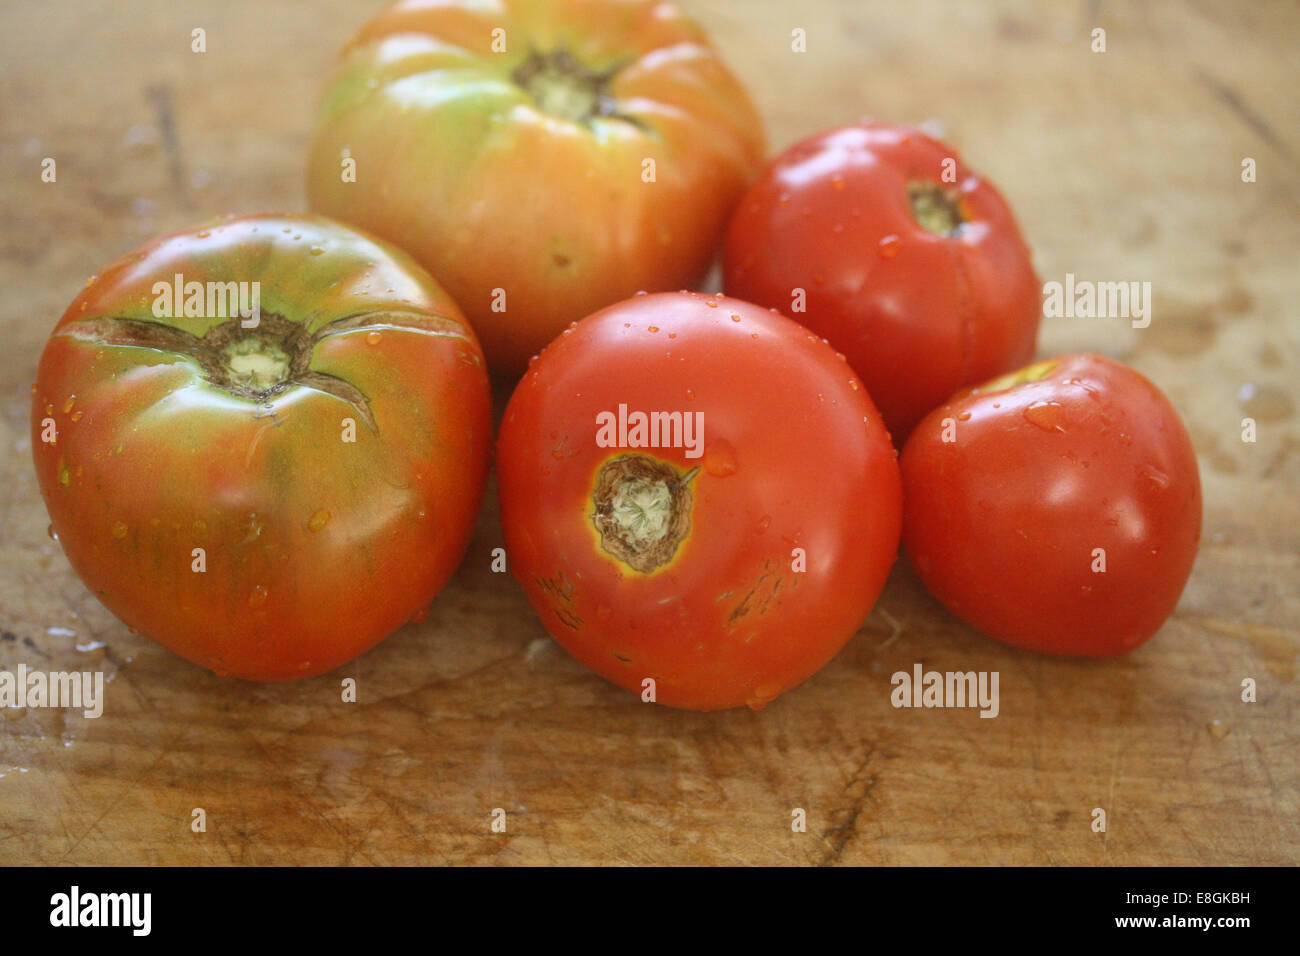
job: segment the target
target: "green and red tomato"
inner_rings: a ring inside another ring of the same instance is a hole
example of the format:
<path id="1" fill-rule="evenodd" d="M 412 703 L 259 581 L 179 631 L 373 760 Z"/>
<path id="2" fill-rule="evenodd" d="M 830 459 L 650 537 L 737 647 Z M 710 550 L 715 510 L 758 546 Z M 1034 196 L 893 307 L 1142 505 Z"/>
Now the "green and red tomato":
<path id="1" fill-rule="evenodd" d="M 482 352 L 456 305 L 420 267 L 393 247 L 320 217 L 263 215 L 227 219 L 152 240 L 93 277 L 59 320 L 44 350 L 33 390 L 32 427 L 36 470 L 53 529 L 75 570 L 103 603 L 133 629 L 213 671 L 258 680 L 284 680 L 320 674 L 354 658 L 426 608 L 454 570 L 468 542 L 486 478 L 491 430 L 489 390 Z"/>
<path id="2" fill-rule="evenodd" d="M 731 208 L 760 168 L 765 148 L 761 122 L 747 95 L 699 26 L 674 4 L 655 0 L 509 0 L 488 4 L 402 2 L 386 9 L 365 25 L 344 51 L 321 106 L 309 160 L 307 184 L 310 207 L 391 240 L 414 255 L 462 306 L 480 337 L 493 372 L 518 377 L 530 359 L 569 323 L 635 292 L 693 287 L 708 270 Z"/>

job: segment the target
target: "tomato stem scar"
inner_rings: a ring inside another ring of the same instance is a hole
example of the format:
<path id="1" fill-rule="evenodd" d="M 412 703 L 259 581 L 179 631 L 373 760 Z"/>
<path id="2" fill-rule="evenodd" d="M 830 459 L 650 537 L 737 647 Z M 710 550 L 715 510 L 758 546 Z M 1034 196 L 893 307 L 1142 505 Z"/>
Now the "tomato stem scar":
<path id="1" fill-rule="evenodd" d="M 909 207 L 916 222 L 931 233 L 947 238 L 955 238 L 960 235 L 962 227 L 968 220 L 964 213 L 960 192 L 954 187 L 947 187 L 928 181 L 910 181 L 907 185 L 907 195 Z"/>
<path id="2" fill-rule="evenodd" d="M 671 561 L 679 545 L 689 534 L 693 493 L 690 486 L 699 471 L 698 466 L 683 474 L 670 464 L 644 455 L 624 455 L 608 461 L 601 467 L 592 496 L 594 511 L 591 517 L 603 550 L 635 570 L 647 574 Z"/>
<path id="3" fill-rule="evenodd" d="M 588 126 L 595 117 L 616 118 L 639 126 L 643 125 L 639 119 L 619 111 L 617 101 L 608 89 L 612 79 L 625 65 L 622 61 L 602 71 L 590 70 L 563 47 L 544 54 L 532 49 L 527 59 L 511 73 L 512 81 L 529 94 L 539 109 L 548 114 Z"/>

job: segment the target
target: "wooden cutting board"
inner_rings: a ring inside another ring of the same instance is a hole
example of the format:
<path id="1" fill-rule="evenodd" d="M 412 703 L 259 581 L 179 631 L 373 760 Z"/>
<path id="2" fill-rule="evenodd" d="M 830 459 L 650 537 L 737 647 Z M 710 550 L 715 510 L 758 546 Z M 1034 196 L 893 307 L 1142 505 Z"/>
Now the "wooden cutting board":
<path id="1" fill-rule="evenodd" d="M 900 564 L 871 618 L 832 665 L 761 712 L 685 713 L 651 707 L 582 669 L 548 638 L 510 577 L 490 571 L 491 550 L 503 541 L 492 487 L 464 565 L 428 615 L 340 672 L 297 684 L 267 687 L 218 678 L 131 634 L 93 599 L 49 536 L 30 461 L 26 403 L 47 331 L 90 274 L 151 235 L 224 212 L 303 208 L 302 169 L 311 116 L 334 52 L 378 3 L 145 2 L 109 5 L 73 0 L 59 5 L 7 4 L 0 13 L 0 148 L 3 152 L 0 405 L 0 668 L 103 669 L 109 678 L 102 718 L 42 709 L 0 712 L 0 863 L 134 863 L 1275 864 L 1300 862 L 1300 776 L 1296 747 L 1300 634 L 1300 432 L 1297 427 L 1298 73 L 1293 47 L 1300 11 L 1294 4 L 1059 4 L 688 2 L 754 92 L 775 147 L 867 114 L 911 124 L 934 120 L 1016 207 L 1043 279 L 1146 280 L 1154 287 L 1153 323 L 1139 331 L 1124 320 L 1048 319 L 1041 352 L 1091 348 L 1125 359 L 1160 384 L 1189 421 L 1205 482 L 1205 530 L 1197 566 L 1176 613 L 1154 640 L 1122 660 L 1052 661 L 1002 647 L 950 618 Z M 920 662 L 927 670 L 998 670 L 1002 712 L 993 720 L 969 710 L 893 710 L 889 675 Z M 58 158 L 58 183 L 39 182 L 44 156 Z M 359 702 L 341 702 L 341 678 L 358 680 Z M 1241 418 L 1257 419 L 1258 442 L 1242 443 Z M 189 52 L 193 28 L 207 30 L 207 53 Z M 1239 700 L 1246 677 L 1258 682 L 1258 702 Z M 1242 183 L 1242 158 L 1256 160 L 1257 182 Z M 1106 53 L 1091 51 L 1093 27 L 1106 30 Z M 795 28 L 806 30 L 807 53 L 790 51 Z M 491 832 L 493 809 L 506 811 L 506 832 Z M 807 832 L 791 832 L 794 809 L 806 811 Z M 195 807 L 206 811 L 206 832 L 191 829 Z M 1106 832 L 1092 830 L 1095 808 L 1107 811 Z"/>

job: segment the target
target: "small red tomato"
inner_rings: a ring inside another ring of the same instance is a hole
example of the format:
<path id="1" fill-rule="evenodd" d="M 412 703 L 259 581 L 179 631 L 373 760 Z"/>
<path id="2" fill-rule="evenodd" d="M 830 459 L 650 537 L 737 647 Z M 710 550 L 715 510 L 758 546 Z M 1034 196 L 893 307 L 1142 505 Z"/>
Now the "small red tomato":
<path id="1" fill-rule="evenodd" d="M 481 350 L 455 304 L 405 253 L 321 217 L 260 215 L 225 220 L 151 240 L 94 277 L 55 326 L 40 361 L 33 397 L 32 425 L 35 468 L 55 533 L 76 572 L 109 610 L 139 632 L 204 667 L 252 680 L 283 680 L 323 673 L 357 656 L 424 609 L 451 575 L 468 543 L 486 478 L 491 426 L 489 389 Z"/>
<path id="2" fill-rule="evenodd" d="M 662 704 L 700 710 L 763 705 L 825 666 L 856 631 L 877 599 L 896 555 L 902 510 L 896 457 L 875 408 L 846 363 L 814 335 L 779 314 L 727 297 L 672 293 L 634 297 L 588 317 L 547 347 L 521 382 L 509 403 L 499 437 L 497 470 L 509 564 L 550 633 L 577 659 L 613 682 Z"/>
<path id="3" fill-rule="evenodd" d="M 872 123 L 829 131 L 799 143 L 778 157 L 741 201 L 731 221 L 723 250 L 726 292 L 788 313 L 843 352 L 866 386 L 899 447 L 917 421 L 956 390 L 1018 366 L 1032 359 L 1041 312 L 1041 287 L 1011 211 L 994 186 L 965 166 L 952 148 L 915 130 Z"/>
<path id="4" fill-rule="evenodd" d="M 905 496 L 903 541 L 928 590 L 962 620 L 1005 643 L 1048 654 L 1107 656 L 1128 652 L 1150 638 L 1173 611 L 1195 560 L 1202 516 L 1198 466 L 1188 434 L 1169 400 L 1148 380 L 1127 366 L 1097 355 L 1077 355 L 1043 361 L 955 396 L 922 420 L 907 443 L 901 461 Z"/>

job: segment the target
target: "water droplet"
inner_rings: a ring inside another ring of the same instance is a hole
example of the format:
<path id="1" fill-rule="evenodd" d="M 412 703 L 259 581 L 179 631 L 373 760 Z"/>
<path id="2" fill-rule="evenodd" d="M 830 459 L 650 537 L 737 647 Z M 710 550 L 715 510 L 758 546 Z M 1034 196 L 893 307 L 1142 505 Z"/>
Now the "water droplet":
<path id="1" fill-rule="evenodd" d="M 750 709 L 757 711 L 762 709 L 781 693 L 780 686 L 773 684 L 763 684 L 754 689 L 753 695 L 745 702 Z"/>
<path id="2" fill-rule="evenodd" d="M 382 334 L 378 331 L 371 331 L 366 335 L 366 340 L 369 345 L 377 345 L 382 339 Z"/>
<path id="3" fill-rule="evenodd" d="M 719 438 L 712 441 L 706 449 L 704 459 L 704 468 L 707 473 L 716 477 L 724 477 L 735 473 L 737 466 L 735 447 L 728 440 Z"/>
<path id="4" fill-rule="evenodd" d="M 1139 476 L 1149 481 L 1156 487 L 1162 490 L 1167 488 L 1170 483 L 1170 478 L 1165 472 L 1151 465 L 1142 465 L 1137 468 Z"/>
<path id="5" fill-rule="evenodd" d="M 659 327 L 652 325 L 647 328 L 650 333 L 658 333 Z"/>
<path id="6" fill-rule="evenodd" d="M 256 585 L 250 593 L 247 602 L 250 607 L 258 607 L 266 602 L 268 595 L 268 591 L 266 587 L 262 585 Z"/>
<path id="7" fill-rule="evenodd" d="M 322 529 L 331 519 L 331 513 L 327 510 L 323 509 L 319 509 L 311 515 L 308 523 L 308 527 L 311 532 L 316 532 Z"/>
<path id="8" fill-rule="evenodd" d="M 695 393 L 693 389 L 687 387 L 685 394 L 686 399 L 689 401 L 693 401 L 695 398 Z"/>
<path id="9" fill-rule="evenodd" d="M 55 541 L 59 541 L 59 537 L 57 533 L 54 529 L 52 523 L 47 526 L 47 533 L 50 538 Z"/>
<path id="10" fill-rule="evenodd" d="M 313 246 L 309 248 L 309 253 L 313 256 L 317 256 L 322 255 L 325 251 L 322 247 L 318 246 Z"/>
<path id="11" fill-rule="evenodd" d="M 731 314 L 730 317 L 733 322 L 737 323 L 741 322 L 741 317 L 737 314 Z"/>
<path id="12" fill-rule="evenodd" d="M 1064 433 L 1064 408 L 1059 402 L 1043 401 L 1036 401 L 1028 406 L 1023 412 L 1023 416 L 1028 422 L 1045 431 L 1052 432 Z"/>
<path id="13" fill-rule="evenodd" d="M 718 306 L 718 302 L 713 299 L 707 299 L 705 302 L 706 306 L 711 308 L 715 308 Z"/>
<path id="14" fill-rule="evenodd" d="M 75 394 L 68 397 L 63 404 L 62 410 L 65 415 L 71 412 L 74 406 L 76 398 Z"/>
<path id="15" fill-rule="evenodd" d="M 972 415 L 969 411 L 964 411 L 959 413 L 957 417 L 957 421 L 966 421 L 971 419 Z"/>
<path id="16" fill-rule="evenodd" d="M 116 539 L 124 539 L 129 531 L 126 524 L 120 521 L 114 523 L 111 530 L 112 536 Z"/>
<path id="17" fill-rule="evenodd" d="M 1210 722 L 1207 726 L 1210 735 L 1217 739 L 1221 739 L 1225 737 L 1230 733 L 1230 729 L 1220 720 L 1217 719 Z"/>
<path id="18" fill-rule="evenodd" d="M 902 240 L 897 234 L 890 234 L 880 239 L 878 243 L 878 252 L 881 257 L 887 259 L 891 259 L 897 256 L 901 252 L 902 246 Z"/>
<path id="19" fill-rule="evenodd" d="M 758 521 L 757 528 L 758 533 L 765 533 L 771 525 L 771 515 L 765 515 Z"/>

